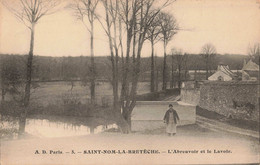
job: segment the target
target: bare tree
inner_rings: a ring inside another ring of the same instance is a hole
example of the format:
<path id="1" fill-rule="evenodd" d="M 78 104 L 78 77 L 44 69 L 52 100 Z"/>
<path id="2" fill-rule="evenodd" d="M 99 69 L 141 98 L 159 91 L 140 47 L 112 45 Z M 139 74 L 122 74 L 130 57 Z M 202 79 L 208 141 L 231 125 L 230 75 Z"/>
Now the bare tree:
<path id="1" fill-rule="evenodd" d="M 172 52 L 171 65 L 171 75 L 170 88 L 174 88 L 174 56 L 173 52 L 174 52 L 172 48 Z"/>
<path id="2" fill-rule="evenodd" d="M 152 23 L 147 32 L 147 38 L 151 43 L 151 70 L 150 87 L 150 91 L 153 92 L 155 91 L 155 69 L 154 50 L 154 46 L 157 42 L 161 40 L 161 36 L 160 35 L 161 31 L 160 24 L 160 20 L 158 16 L 158 14 L 154 19 Z"/>
<path id="3" fill-rule="evenodd" d="M 163 70 L 163 83 L 162 90 L 165 90 L 167 86 L 166 73 L 167 64 L 166 63 L 166 51 L 168 43 L 170 42 L 173 37 L 177 32 L 178 28 L 178 25 L 176 20 L 172 15 L 163 12 L 159 14 L 160 23 L 161 29 L 162 39 L 164 47 L 164 53 Z"/>
<path id="4" fill-rule="evenodd" d="M 187 65 L 188 61 L 188 54 L 186 53 L 184 53 L 184 60 L 183 64 L 184 72 L 184 81 L 187 81 L 188 77 L 188 63 Z"/>
<path id="5" fill-rule="evenodd" d="M 156 70 L 155 83 L 155 91 L 158 91 L 159 87 L 159 69 L 160 67 L 158 65 L 158 61 L 157 63 L 158 59 L 158 58 L 156 54 L 155 53 L 155 58 L 154 63 Z"/>
<path id="6" fill-rule="evenodd" d="M 123 18 L 125 25 L 127 34 L 126 51 L 126 58 L 123 64 L 124 65 L 123 72 L 122 86 L 121 93 L 121 99 L 120 97 L 121 103 L 123 121 L 122 119 L 120 123 L 123 127 L 123 132 L 127 133 L 131 131 L 131 115 L 134 107 L 136 103 L 136 93 L 139 74 L 140 70 L 140 66 L 141 52 L 143 44 L 144 43 L 147 30 L 157 13 L 156 12 L 150 17 L 152 10 L 152 6 L 155 1 L 143 1 L 137 0 L 129 1 L 127 0 L 124 12 L 124 16 Z M 132 62 L 130 62 L 130 55 L 132 46 Z M 129 73 L 130 69 L 132 71 L 130 75 Z M 130 8 L 130 13 L 128 12 Z M 131 86 L 130 84 L 131 81 Z"/>
<path id="7" fill-rule="evenodd" d="M 108 37 L 111 57 L 112 69 L 112 81 L 114 97 L 114 106 L 115 114 L 117 117 L 117 123 L 121 129 L 122 133 L 129 133 L 131 130 L 131 115 L 134 107 L 136 103 L 136 97 L 138 80 L 140 72 L 140 68 L 141 54 L 142 48 L 147 36 L 147 32 L 157 14 L 159 13 L 161 9 L 167 6 L 171 2 L 168 0 L 166 0 L 163 4 L 159 9 L 154 9 L 154 4 L 155 0 L 118 0 L 114 1 L 110 0 L 104 0 L 103 2 L 106 12 L 105 20 L 106 26 L 100 18 L 99 21 L 104 29 L 106 34 Z M 116 77 L 119 67 L 118 68 L 119 53 L 121 56 L 121 72 L 122 76 L 121 83 L 121 90 L 120 97 L 117 97 L 117 93 L 118 85 Z M 126 37 L 122 37 L 123 30 L 126 34 Z"/>
<path id="8" fill-rule="evenodd" d="M 117 0 L 114 1 L 102 0 L 103 7 L 105 8 L 105 17 L 103 22 L 100 17 L 98 20 L 102 26 L 108 38 L 110 51 L 110 56 L 109 58 L 111 62 L 112 76 L 111 81 L 113 89 L 113 101 L 114 109 L 120 109 L 119 104 L 118 87 L 119 89 L 119 54 L 120 52 L 122 57 L 123 55 L 122 40 L 122 24 L 120 19 L 119 18 L 119 1 Z M 121 51 L 121 52 L 118 51 L 122 50 Z"/>
<path id="9" fill-rule="evenodd" d="M 30 43 L 30 50 L 28 56 L 27 62 L 26 77 L 26 82 L 24 95 L 23 102 L 23 106 L 26 108 L 23 108 L 23 112 L 21 114 L 21 118 L 19 132 L 23 134 L 25 127 L 25 122 L 27 114 L 27 108 L 29 104 L 30 98 L 31 81 L 32 77 L 32 69 L 34 50 L 34 40 L 35 28 L 37 24 L 41 18 L 54 12 L 56 7 L 58 6 L 59 2 L 58 0 L 1 0 L 2 4 L 8 8 L 10 12 L 14 14 L 30 31 L 31 32 Z"/>
<path id="10" fill-rule="evenodd" d="M 206 79 L 208 79 L 209 75 L 209 71 L 210 67 L 209 69 L 210 66 L 209 66 L 211 62 L 213 56 L 216 55 L 217 51 L 216 53 L 216 49 L 215 46 L 209 43 L 208 43 L 204 45 L 201 50 L 201 56 L 204 58 L 205 62 L 206 75 Z"/>
<path id="11" fill-rule="evenodd" d="M 183 79 L 182 78 L 182 71 L 186 68 L 187 60 L 187 54 L 185 53 L 183 54 L 182 50 L 178 50 L 172 49 L 172 56 L 176 57 L 175 58 L 175 63 L 176 63 L 175 65 L 177 66 L 178 78 L 178 88 L 181 89 L 181 84 Z M 184 76 L 185 78 L 185 75 Z"/>
<path id="12" fill-rule="evenodd" d="M 193 75 L 194 73 L 194 81 L 197 81 L 198 79 L 198 71 L 200 67 L 198 66 L 200 66 L 198 61 L 196 60 L 191 60 L 193 61 L 189 60 L 189 67 L 190 65 L 193 69 L 194 71 Z"/>
<path id="13" fill-rule="evenodd" d="M 255 61 L 260 65 L 260 57 L 259 59 L 260 55 L 260 43 L 255 43 L 254 45 L 249 47 L 248 52 L 248 54 L 250 58 L 251 59 Z"/>
<path id="14" fill-rule="evenodd" d="M 96 11 L 99 0 L 74 0 L 74 3 L 69 6 L 74 10 L 76 18 L 80 20 L 81 20 L 84 25 L 89 33 L 90 35 L 90 49 L 91 61 L 91 65 L 89 69 L 90 71 L 90 82 L 91 100 L 91 104 L 94 105 L 95 103 L 95 89 L 96 71 L 94 57 L 94 22 L 97 18 L 97 13 Z"/>
<path id="15" fill-rule="evenodd" d="M 250 58 L 251 59 L 255 61 L 255 62 L 259 64 L 257 65 L 260 65 L 260 43 L 256 43 L 251 47 L 249 47 L 248 54 Z M 260 66 L 259 68 L 259 72 L 258 77 L 260 77 Z"/>

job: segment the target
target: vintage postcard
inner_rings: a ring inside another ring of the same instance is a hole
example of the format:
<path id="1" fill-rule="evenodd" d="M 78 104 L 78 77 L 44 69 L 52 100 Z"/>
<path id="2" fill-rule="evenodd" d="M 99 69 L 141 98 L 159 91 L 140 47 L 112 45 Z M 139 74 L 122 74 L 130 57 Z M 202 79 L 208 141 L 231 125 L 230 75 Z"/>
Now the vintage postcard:
<path id="1" fill-rule="evenodd" d="M 259 164 L 259 107 L 260 21 L 260 0 L 255 0 L 0 0 L 0 153 L 0 165 L 64 165 L 107 164 Z"/>

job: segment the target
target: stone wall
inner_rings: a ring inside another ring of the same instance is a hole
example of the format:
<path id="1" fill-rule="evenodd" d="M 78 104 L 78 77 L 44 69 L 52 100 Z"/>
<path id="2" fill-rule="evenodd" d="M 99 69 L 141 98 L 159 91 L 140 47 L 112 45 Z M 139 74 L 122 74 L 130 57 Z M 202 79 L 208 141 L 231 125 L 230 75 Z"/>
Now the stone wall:
<path id="1" fill-rule="evenodd" d="M 183 86 L 184 86 L 181 90 L 181 100 L 184 102 L 194 105 L 199 105 L 200 97 L 200 86 L 203 85 L 204 82 L 202 81 L 186 81 L 188 82 L 183 82 Z"/>
<path id="2" fill-rule="evenodd" d="M 181 100 L 184 102 L 194 105 L 198 105 L 200 100 L 200 92 L 199 88 L 192 88 L 188 89 L 184 88 L 182 89 L 181 90 Z"/>
<path id="3" fill-rule="evenodd" d="M 225 116 L 239 119 L 259 121 L 259 83 L 255 82 L 231 82 L 205 82 L 200 88 L 200 97 L 199 106 L 205 109 L 216 112 Z"/>

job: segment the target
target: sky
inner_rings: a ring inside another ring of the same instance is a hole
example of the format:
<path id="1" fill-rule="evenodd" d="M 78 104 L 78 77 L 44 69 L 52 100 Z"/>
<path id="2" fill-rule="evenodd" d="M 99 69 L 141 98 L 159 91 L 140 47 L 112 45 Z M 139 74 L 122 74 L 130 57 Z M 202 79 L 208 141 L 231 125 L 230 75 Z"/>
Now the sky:
<path id="1" fill-rule="evenodd" d="M 183 30 L 179 31 L 173 38 L 167 47 L 168 54 L 172 48 L 181 49 L 183 52 L 196 54 L 201 52 L 201 47 L 207 43 L 213 44 L 219 54 L 247 54 L 249 46 L 260 42 L 260 4 L 257 3 L 258 0 L 178 0 L 165 10 L 171 13 L 176 19 Z M 90 54 L 90 45 L 89 34 L 83 24 L 73 16 L 73 12 L 68 9 L 62 9 L 55 13 L 42 18 L 36 27 L 34 54 L 46 56 L 86 56 Z M 29 52 L 30 32 L 19 20 L 4 7 L 0 5 L 0 54 L 26 54 Z M 100 25 L 96 22 L 95 27 L 95 37 L 94 51 L 96 56 L 100 56 L 109 55 L 109 50 L 107 38 Z M 146 42 L 143 48 L 142 55 L 144 57 L 150 56 L 150 43 Z M 155 47 L 155 51 L 158 56 L 163 56 L 163 47 L 162 42 L 158 42 Z"/>

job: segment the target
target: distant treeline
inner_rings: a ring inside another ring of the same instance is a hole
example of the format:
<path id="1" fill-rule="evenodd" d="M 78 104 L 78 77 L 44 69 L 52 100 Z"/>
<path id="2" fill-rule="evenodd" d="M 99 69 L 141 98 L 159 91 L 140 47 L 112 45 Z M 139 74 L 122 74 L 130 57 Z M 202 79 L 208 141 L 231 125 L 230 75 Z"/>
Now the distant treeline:
<path id="1" fill-rule="evenodd" d="M 32 79 L 38 81 L 63 80 L 80 80 L 88 78 L 90 63 L 90 57 L 86 56 L 68 57 L 57 57 L 35 56 L 33 60 L 33 75 Z M 26 61 L 26 55 L 8 55 L 0 54 L 0 63 L 1 65 L 0 70 L 8 70 L 11 72 L 16 72 L 20 75 L 25 75 Z M 231 70 L 241 70 L 243 66 L 244 59 L 248 59 L 248 56 L 244 55 L 215 55 L 210 65 L 210 70 L 216 70 L 219 63 L 228 65 Z M 111 62 L 109 56 L 103 56 L 99 57 L 95 57 L 96 69 L 96 77 L 99 79 L 103 79 L 110 80 L 111 74 Z M 203 58 L 199 55 L 195 54 L 188 54 L 187 57 L 187 61 L 183 67 L 182 66 L 183 70 L 205 70 L 205 62 Z M 145 57 L 141 59 L 141 74 L 146 72 L 150 72 L 151 61 L 149 57 Z M 178 69 L 177 68 L 176 60 L 175 56 L 171 57 L 169 54 L 167 57 L 167 67 L 168 73 L 170 73 L 173 65 L 174 70 Z M 155 57 L 156 70 L 160 73 L 162 72 L 163 62 L 163 57 Z"/>

